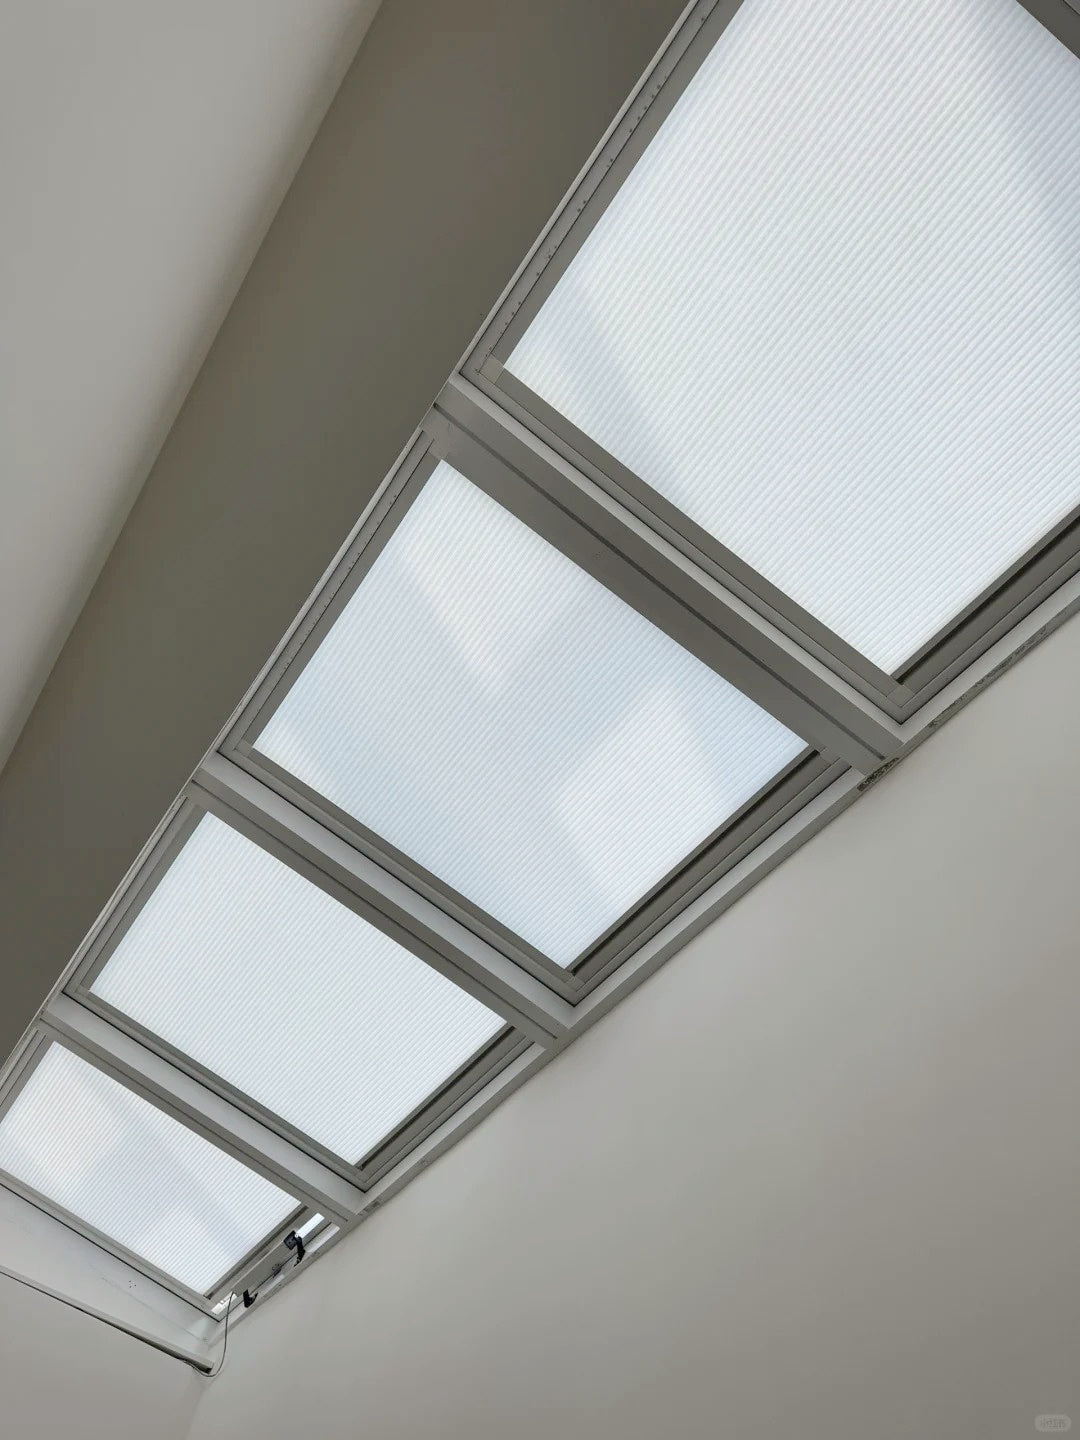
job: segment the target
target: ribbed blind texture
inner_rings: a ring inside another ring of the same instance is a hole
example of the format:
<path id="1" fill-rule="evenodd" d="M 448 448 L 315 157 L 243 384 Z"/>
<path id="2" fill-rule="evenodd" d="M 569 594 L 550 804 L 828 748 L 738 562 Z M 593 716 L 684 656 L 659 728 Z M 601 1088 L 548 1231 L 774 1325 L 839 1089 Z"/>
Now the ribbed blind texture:
<path id="1" fill-rule="evenodd" d="M 358 1160 L 423 1102 L 505 1024 L 503 1019 L 387 936 L 214 816 L 206 815 L 171 865 L 92 986 L 91 991 L 351 1163 Z"/>
<path id="2" fill-rule="evenodd" d="M 286 1219 L 298 1203 L 265 1179 L 65 1048 L 51 1044 L 0 1124 L 0 1167 L 191 1289 L 207 1292 Z"/>
<path id="3" fill-rule="evenodd" d="M 430 478 L 335 625 L 257 740 L 258 749 L 407 854 L 560 964 L 568 963 L 803 748 L 800 740 L 443 462 Z"/>
<path id="4" fill-rule="evenodd" d="M 516 376 L 715 537 L 880 666 L 894 671 L 1080 502 L 1080 62 L 1015 0 L 746 0 L 507 362 Z"/>

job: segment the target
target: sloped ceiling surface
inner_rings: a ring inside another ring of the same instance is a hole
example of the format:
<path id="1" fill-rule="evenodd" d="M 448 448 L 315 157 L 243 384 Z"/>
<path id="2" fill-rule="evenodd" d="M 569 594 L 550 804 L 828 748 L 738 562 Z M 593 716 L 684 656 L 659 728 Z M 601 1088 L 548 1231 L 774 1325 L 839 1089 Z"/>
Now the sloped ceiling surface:
<path id="1" fill-rule="evenodd" d="M 379 4 L 376 0 L 192 0 L 179 6 L 160 0 L 48 0 L 0 6 L 0 503 L 0 768 L 94 581 L 300 160 Z"/>

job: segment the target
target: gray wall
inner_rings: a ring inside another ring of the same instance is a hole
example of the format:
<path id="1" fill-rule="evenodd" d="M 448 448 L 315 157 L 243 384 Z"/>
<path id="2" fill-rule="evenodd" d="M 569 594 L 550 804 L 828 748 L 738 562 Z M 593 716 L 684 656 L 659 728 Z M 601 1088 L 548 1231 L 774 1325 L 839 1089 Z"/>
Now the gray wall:
<path id="1" fill-rule="evenodd" d="M 386 0 L 320 131 L 0 780 L 0 947 L 5 1003 L 0 1019 L 0 1055 L 8 1052 L 165 810 L 292 619 L 550 213 L 682 9 L 678 0 Z"/>
<path id="2" fill-rule="evenodd" d="M 235 1330 L 227 1366 L 198 1404 L 191 1440 L 379 1437 L 383 1440 L 657 1440 L 788 1440 L 1021 1440 L 1044 1412 L 1066 1412 L 1080 1426 L 1080 1085 L 1078 932 L 1080 620 L 1074 620 L 1020 663 L 318 1264 Z"/>

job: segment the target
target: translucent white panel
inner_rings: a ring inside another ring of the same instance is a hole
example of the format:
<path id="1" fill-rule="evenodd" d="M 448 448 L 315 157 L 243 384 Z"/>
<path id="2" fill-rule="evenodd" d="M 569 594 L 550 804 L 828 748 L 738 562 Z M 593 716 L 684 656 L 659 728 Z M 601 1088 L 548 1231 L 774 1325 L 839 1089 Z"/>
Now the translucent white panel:
<path id="1" fill-rule="evenodd" d="M 797 754 L 802 742 L 443 462 L 430 479 L 321 646 L 257 740 L 260 750 L 561 964 L 567 964 Z"/>
<path id="2" fill-rule="evenodd" d="M 385 1137 L 503 1027 L 506 1021 L 391 939 L 214 816 L 206 815 L 199 824 L 92 985 L 93 992 L 247 1095 L 353 1163 Z"/>
<path id="3" fill-rule="evenodd" d="M 509 370 L 711 534 L 883 668 L 897 668 L 1080 502 L 1080 63 L 1015 0 L 746 0 L 509 358 Z"/>
<path id="4" fill-rule="evenodd" d="M 0 1168 L 197 1292 L 207 1292 L 286 1219 L 298 1203 L 283 1191 L 73 1053 L 55 1044 L 49 1047 L 0 1123 Z"/>

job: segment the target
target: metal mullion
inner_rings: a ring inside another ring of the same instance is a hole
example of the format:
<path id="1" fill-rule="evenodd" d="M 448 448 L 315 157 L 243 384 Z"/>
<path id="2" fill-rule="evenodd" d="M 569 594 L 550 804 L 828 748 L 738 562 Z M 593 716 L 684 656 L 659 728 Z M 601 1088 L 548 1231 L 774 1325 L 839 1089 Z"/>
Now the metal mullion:
<path id="1" fill-rule="evenodd" d="M 338 1155 L 296 1126 L 251 1097 L 156 1033 L 87 989 L 68 993 L 79 1004 L 109 1025 L 186 1075 L 198 1085 L 214 1092 L 228 1104 L 244 1112 L 258 1124 L 272 1131 L 296 1151 L 304 1153 L 352 1185 L 356 1180 L 356 1166 L 345 1157 Z"/>
<path id="2" fill-rule="evenodd" d="M 437 906 L 542 981 L 564 999 L 573 1001 L 579 988 L 565 970 L 414 859 L 261 752 L 247 740 L 232 745 L 224 757 L 260 781 L 330 831 Z"/>
<path id="3" fill-rule="evenodd" d="M 365 1204 L 363 1190 L 305 1147 L 295 1144 L 205 1083 L 161 1056 L 158 1052 L 93 1009 L 65 994 L 51 999 L 39 1023 L 46 1032 L 232 1156 L 303 1203 L 345 1222 Z"/>
<path id="4" fill-rule="evenodd" d="M 461 471 L 591 574 L 820 751 L 843 758 L 861 773 L 871 773 L 898 748 L 898 728 L 887 716 L 737 598 L 465 380 L 453 378 L 440 395 L 431 425 L 435 442 Z"/>
<path id="5" fill-rule="evenodd" d="M 677 866 L 567 966 L 559 966 L 503 926 L 446 883 L 258 750 L 258 733 L 266 718 L 352 597 L 361 589 L 371 564 L 418 495 L 438 458 L 445 458 L 453 440 L 451 427 L 429 421 L 407 460 L 407 484 L 393 477 L 385 490 L 395 498 L 367 526 L 360 526 L 309 610 L 317 619 L 295 629 L 289 651 L 265 674 L 257 696 L 246 705 L 242 724 L 233 728 L 223 748 L 226 758 L 364 855 L 472 931 L 572 1004 L 576 1004 L 597 970 L 615 946 L 623 953 L 634 935 L 649 924 L 656 908 L 668 912 L 682 903 L 684 893 L 696 887 L 698 853 L 682 858 Z M 774 804 L 769 783 L 763 796 L 753 798 L 744 809 L 755 811 L 754 824 L 768 824 Z M 722 851 L 712 843 L 743 820 L 742 810 L 719 825 L 717 834 L 700 848 L 710 850 L 710 869 L 722 861 Z M 222 817 L 237 825 L 236 810 Z M 265 844 L 253 830 L 249 838 Z"/>
<path id="6" fill-rule="evenodd" d="M 408 948 L 535 1041 L 549 1046 L 562 1038 L 573 1019 L 570 1003 L 500 950 L 261 780 L 221 754 L 208 755 L 192 782 L 191 795 L 331 895 Z"/>
<path id="7" fill-rule="evenodd" d="M 897 721 L 911 694 L 905 684 L 866 657 L 679 508 L 568 420 L 508 370 L 494 383 L 484 374 L 476 387 L 615 498 L 724 585 L 729 588 Z"/>

